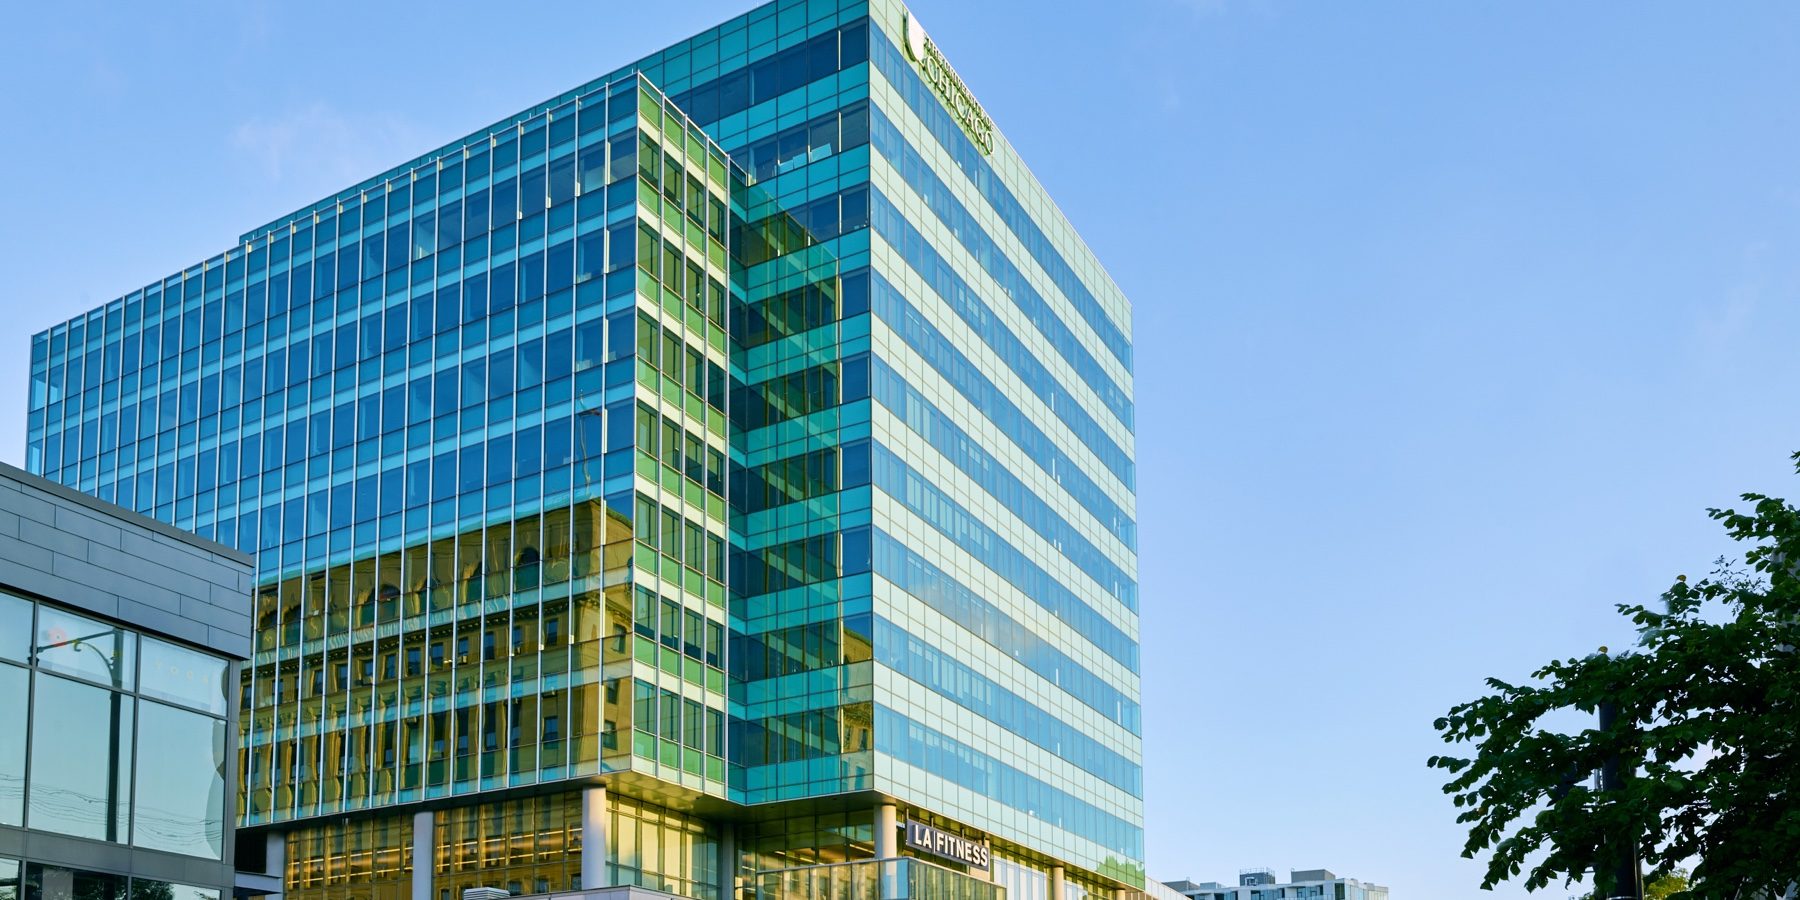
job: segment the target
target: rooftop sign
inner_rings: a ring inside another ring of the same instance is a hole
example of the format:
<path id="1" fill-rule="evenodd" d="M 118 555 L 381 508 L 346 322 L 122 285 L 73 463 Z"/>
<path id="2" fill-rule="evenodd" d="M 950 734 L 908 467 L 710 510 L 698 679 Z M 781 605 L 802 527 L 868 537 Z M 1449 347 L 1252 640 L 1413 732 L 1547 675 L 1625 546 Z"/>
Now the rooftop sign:
<path id="1" fill-rule="evenodd" d="M 907 53 L 919 70 L 925 82 L 933 88 L 962 129 L 984 155 L 990 155 L 993 149 L 994 129 L 990 118 L 909 11 L 904 18 L 904 45 Z"/>

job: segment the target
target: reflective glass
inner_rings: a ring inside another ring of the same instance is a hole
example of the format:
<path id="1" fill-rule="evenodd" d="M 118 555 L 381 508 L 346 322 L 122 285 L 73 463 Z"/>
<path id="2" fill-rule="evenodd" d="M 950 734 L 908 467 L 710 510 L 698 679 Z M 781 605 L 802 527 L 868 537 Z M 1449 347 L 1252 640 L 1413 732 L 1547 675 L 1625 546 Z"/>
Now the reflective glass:
<path id="1" fill-rule="evenodd" d="M 125 838 L 129 821 L 131 697 L 41 672 L 36 679 L 27 816 L 29 828 L 117 842 Z"/>
<path id="2" fill-rule="evenodd" d="M 139 708 L 137 814 L 133 836 L 136 846 L 218 860 L 222 854 L 224 782 L 224 721 L 146 700 Z"/>
<path id="3" fill-rule="evenodd" d="M 411 845 L 413 816 L 405 815 L 334 821 L 322 826 L 296 828 L 286 833 L 285 864 L 285 897 L 345 899 L 345 885 L 351 873 L 355 873 L 357 889 L 354 895 L 363 900 L 405 900 L 409 895 L 410 873 L 408 854 Z"/>
<path id="4" fill-rule="evenodd" d="M 441 811 L 436 814 L 435 886 L 457 897 L 468 888 L 487 886 L 513 887 L 527 894 L 576 889 L 580 886 L 580 855 L 581 811 L 577 792 L 559 796 L 511 800 Z"/>
<path id="5" fill-rule="evenodd" d="M 126 878 L 119 875 L 86 871 L 58 866 L 31 863 L 26 865 L 25 900 L 126 900 Z"/>
<path id="6" fill-rule="evenodd" d="M 128 689 L 133 687 L 136 635 L 124 629 L 45 605 L 39 612 L 37 627 L 36 659 L 39 666 L 94 681 Z"/>
<path id="7" fill-rule="evenodd" d="M 29 672 L 25 668 L 0 663 L 0 825 L 22 825 L 25 777 L 27 718 L 29 702 Z"/>
<path id="8" fill-rule="evenodd" d="M 227 711 L 226 695 L 228 666 L 225 660 L 194 650 L 144 636 L 141 647 L 140 694 L 168 700 L 221 715 Z"/>
<path id="9" fill-rule="evenodd" d="M 30 653 L 31 618 L 33 605 L 29 600 L 0 592 L 0 658 L 28 661 Z"/>
<path id="10" fill-rule="evenodd" d="M 0 858 L 0 900 L 20 900 L 20 889 L 21 863 L 15 859 Z"/>
<path id="11" fill-rule="evenodd" d="M 138 878 L 133 878 L 130 887 L 130 900 L 219 900 L 221 892 L 217 889 Z"/>

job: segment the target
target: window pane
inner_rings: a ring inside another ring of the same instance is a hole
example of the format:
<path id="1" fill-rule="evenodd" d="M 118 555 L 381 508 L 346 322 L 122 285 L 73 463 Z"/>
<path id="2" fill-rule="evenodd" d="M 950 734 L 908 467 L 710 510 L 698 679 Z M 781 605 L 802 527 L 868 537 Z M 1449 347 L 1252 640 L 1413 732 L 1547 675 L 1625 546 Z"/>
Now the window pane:
<path id="1" fill-rule="evenodd" d="M 140 705 L 138 811 L 134 839 L 137 846 L 212 859 L 222 858 L 224 734 L 223 721 L 151 701 Z"/>
<path id="2" fill-rule="evenodd" d="M 22 826 L 25 768 L 26 730 L 23 726 L 27 719 L 29 679 L 28 671 L 22 667 L 0 664 L 0 825 Z M 5 889 L 4 871 L 0 871 L 0 892 Z"/>
<path id="3" fill-rule="evenodd" d="M 220 892 L 216 889 L 157 881 L 141 878 L 132 878 L 130 890 L 130 900 L 219 900 Z"/>
<path id="4" fill-rule="evenodd" d="M 141 694 L 169 700 L 220 715 L 226 714 L 226 687 L 227 664 L 224 660 L 193 650 L 151 638 L 144 637 L 141 646 Z"/>
<path id="5" fill-rule="evenodd" d="M 40 611 L 38 618 L 36 657 L 39 666 L 90 680 L 126 688 L 133 687 L 135 635 L 122 629 L 46 605 Z"/>
<path id="6" fill-rule="evenodd" d="M 0 658 L 29 661 L 29 637 L 31 630 L 32 603 L 22 598 L 0 593 Z"/>
<path id="7" fill-rule="evenodd" d="M 26 866 L 25 900 L 125 900 L 125 876 L 79 870 L 55 866 L 32 863 Z"/>
<path id="8" fill-rule="evenodd" d="M 21 865 L 19 861 L 11 859 L 0 858 L 0 900 L 21 900 L 20 893 L 20 885 Z"/>
<path id="9" fill-rule="evenodd" d="M 100 688 L 41 673 L 36 680 L 32 734 L 28 821 L 30 828 L 104 840 L 123 840 L 128 831 L 130 772 L 131 698 Z"/>

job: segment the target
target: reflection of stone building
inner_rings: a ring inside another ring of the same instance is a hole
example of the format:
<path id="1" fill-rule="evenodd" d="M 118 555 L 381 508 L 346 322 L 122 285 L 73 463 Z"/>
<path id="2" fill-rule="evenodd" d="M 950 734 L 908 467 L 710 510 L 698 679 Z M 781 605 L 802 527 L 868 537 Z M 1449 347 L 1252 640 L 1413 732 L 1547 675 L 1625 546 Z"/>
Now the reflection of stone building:
<path id="1" fill-rule="evenodd" d="M 29 460 L 51 477 L 256 553 L 258 573 L 239 757 L 244 867 L 281 873 L 294 900 L 450 900 L 466 886 L 526 893 L 630 884 L 711 900 L 763 889 L 798 896 L 861 886 L 1050 900 L 1143 887 L 1131 349 L 1128 304 L 909 14 L 887 0 L 780 0 L 242 236 L 229 251 L 34 339 Z M 903 817 L 985 852 L 963 859 L 899 842 Z"/>
<path id="2" fill-rule="evenodd" d="M 724 647 L 723 623 L 634 589 L 632 519 L 594 499 L 292 577 L 258 591 L 258 641 L 271 646 L 318 644 L 321 651 L 257 668 L 252 733 L 283 734 L 289 709 L 295 722 L 342 723 L 276 743 L 268 763 L 244 750 L 251 814 L 301 809 L 369 807 L 395 797 L 431 800 L 463 793 L 608 775 L 617 783 L 638 773 L 657 784 L 662 707 L 678 703 L 695 739 L 709 733 L 723 741 L 723 715 L 645 678 L 668 649 L 679 662 L 720 669 Z M 582 793 L 526 794 L 427 814 L 439 893 L 486 885 L 530 892 L 579 886 Z M 356 882 L 367 882 L 377 895 L 405 893 L 419 817 L 358 821 L 349 829 L 311 828 L 289 833 L 276 853 L 287 862 L 288 893 L 354 896 Z M 617 795 L 608 810 L 616 834 L 650 819 L 658 837 L 711 845 L 703 825 Z"/>
<path id="3" fill-rule="evenodd" d="M 253 683 L 254 733 L 297 735 L 277 744 L 268 764 L 242 749 L 251 815 L 278 809 L 353 808 L 389 796 L 446 797 L 453 783 L 471 787 L 528 775 L 552 778 L 628 770 L 632 696 L 628 652 L 632 620 L 630 520 L 595 500 L 287 578 L 262 588 L 256 598 L 258 641 L 268 646 L 318 646 L 319 651 L 258 666 Z M 305 733 L 292 726 L 299 722 L 346 723 Z M 714 624 L 712 646 L 716 665 L 724 627 Z"/>
<path id="4" fill-rule="evenodd" d="M 234 839 L 226 804 L 236 780 L 232 765 L 239 662 L 249 650 L 250 560 L 241 553 L 0 464 L 0 896 L 50 900 L 219 900 L 231 892 Z"/>

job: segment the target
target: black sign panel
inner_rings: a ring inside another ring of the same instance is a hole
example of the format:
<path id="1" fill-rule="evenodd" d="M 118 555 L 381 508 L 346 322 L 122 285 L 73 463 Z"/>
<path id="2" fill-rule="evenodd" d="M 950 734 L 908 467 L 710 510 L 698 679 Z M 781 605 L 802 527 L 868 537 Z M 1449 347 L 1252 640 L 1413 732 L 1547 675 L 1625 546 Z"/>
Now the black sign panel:
<path id="1" fill-rule="evenodd" d="M 905 825 L 907 846 L 915 850 L 959 863 L 974 869 L 985 870 L 989 869 L 989 845 L 984 841 L 974 841 L 915 820 L 907 819 Z"/>

